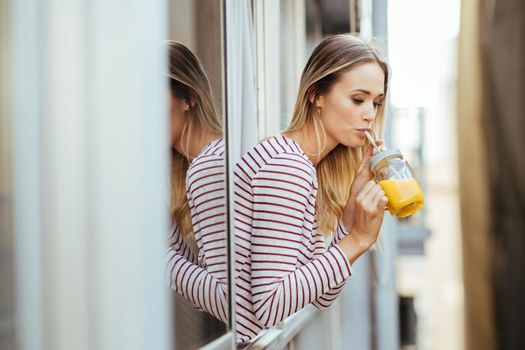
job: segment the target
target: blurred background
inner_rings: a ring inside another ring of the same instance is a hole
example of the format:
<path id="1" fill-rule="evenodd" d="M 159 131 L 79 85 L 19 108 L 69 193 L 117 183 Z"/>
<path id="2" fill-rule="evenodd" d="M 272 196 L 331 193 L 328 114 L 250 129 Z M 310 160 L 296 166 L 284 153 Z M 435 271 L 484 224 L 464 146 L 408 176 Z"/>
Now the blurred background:
<path id="1" fill-rule="evenodd" d="M 425 209 L 403 221 L 387 216 L 381 233 L 383 245 L 359 258 L 342 295 L 330 309 L 320 312 L 308 308 L 253 341 L 252 348 L 300 349 L 525 349 L 525 195 L 525 117 L 525 2 L 521 0 L 214 0 L 126 1 L 0 0 L 0 349 L 234 349 L 232 327 L 215 325 L 174 299 L 163 278 L 164 237 L 168 231 L 168 180 L 166 56 L 162 43 L 166 38 L 183 42 L 198 55 L 210 77 L 218 108 L 226 121 L 225 136 L 228 141 L 228 166 L 263 136 L 275 134 L 287 125 L 294 105 L 300 73 L 312 50 L 327 35 L 354 31 L 375 39 L 390 63 L 392 71 L 385 138 L 388 147 L 399 148 L 411 164 L 425 192 Z"/>

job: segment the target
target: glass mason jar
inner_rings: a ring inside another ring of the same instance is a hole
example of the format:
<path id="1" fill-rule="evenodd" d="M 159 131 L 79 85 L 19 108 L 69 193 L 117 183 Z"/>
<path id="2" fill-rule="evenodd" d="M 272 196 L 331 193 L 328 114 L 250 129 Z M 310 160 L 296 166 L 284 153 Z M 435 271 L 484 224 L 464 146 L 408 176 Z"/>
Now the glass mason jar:
<path id="1" fill-rule="evenodd" d="M 404 160 L 399 150 L 395 149 L 388 149 L 378 153 L 371 158 L 369 163 L 371 172 L 373 173 L 375 182 L 380 185 L 388 198 L 388 202 L 387 206 L 391 214 L 400 218 L 408 217 L 420 209 L 424 203 L 424 196 L 418 182 L 414 177 L 411 169 L 406 160 Z"/>

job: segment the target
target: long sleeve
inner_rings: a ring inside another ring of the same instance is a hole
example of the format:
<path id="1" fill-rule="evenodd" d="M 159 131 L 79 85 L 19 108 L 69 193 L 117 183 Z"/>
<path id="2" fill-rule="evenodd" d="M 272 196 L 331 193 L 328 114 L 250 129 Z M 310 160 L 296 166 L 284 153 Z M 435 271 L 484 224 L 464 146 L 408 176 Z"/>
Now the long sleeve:
<path id="1" fill-rule="evenodd" d="M 227 314 L 227 296 L 225 292 L 223 284 L 211 274 L 204 269 L 186 259 L 177 253 L 175 249 L 169 248 L 167 256 L 168 261 L 167 268 L 171 282 L 171 288 L 183 296 L 196 307 L 200 310 L 204 310 L 226 323 L 228 319 Z"/>
<path id="2" fill-rule="evenodd" d="M 322 254 L 315 256 L 305 256 L 305 252 L 313 254 L 313 249 L 304 243 L 311 238 L 315 213 L 308 209 L 314 207 L 315 201 L 313 175 L 306 165 L 288 166 L 282 164 L 290 164 L 290 159 L 280 159 L 276 157 L 263 166 L 252 181 L 253 201 L 253 219 L 251 239 L 252 252 L 251 261 L 251 282 L 254 311 L 259 322 L 266 327 L 274 325 L 307 305 L 315 302 L 322 306 L 333 300 L 329 295 L 338 292 L 351 272 L 350 264 L 338 246 L 332 246 Z M 299 258 L 307 262 L 297 268 Z"/>
<path id="3" fill-rule="evenodd" d="M 342 219 L 339 219 L 337 227 L 333 238 L 331 242 L 330 243 L 329 247 L 332 247 L 340 242 L 345 236 L 349 234 L 349 229 L 347 229 L 344 225 L 342 221 Z"/>
<path id="4" fill-rule="evenodd" d="M 225 176 L 224 159 L 221 155 L 213 154 L 200 155 L 198 160 L 192 163 L 187 173 L 187 190 L 188 202 L 192 215 L 191 219 L 197 245 L 199 246 L 199 260 L 205 260 L 206 269 L 226 285 L 227 281 L 228 270 L 226 240 L 226 215 Z"/>
<path id="5" fill-rule="evenodd" d="M 176 223 L 172 226 L 171 234 L 168 238 L 168 244 L 169 250 L 173 250 L 177 254 L 181 256 L 190 262 L 197 264 L 197 259 L 188 245 L 184 240 L 179 227 Z"/>
<path id="6" fill-rule="evenodd" d="M 226 295 L 220 282 L 205 270 L 201 268 L 197 265 L 197 259 L 189 247 L 184 240 L 178 226 L 175 223 L 168 241 L 169 248 L 166 256 L 167 264 L 167 277 L 170 281 L 170 286 L 173 290 L 182 295 L 198 309 L 206 311 L 215 317 L 225 322 L 227 321 L 227 311 Z"/>
<path id="7" fill-rule="evenodd" d="M 190 165 L 188 169 L 186 182 L 187 186 L 186 191 L 191 214 L 192 225 L 196 242 L 199 250 L 198 257 L 193 254 L 178 232 L 174 232 L 170 241 L 170 248 L 167 254 L 169 275 L 171 280 L 171 288 L 183 296 L 197 308 L 207 312 L 226 323 L 228 319 L 228 285 L 227 281 L 228 265 L 226 250 L 225 187 L 224 159 L 222 155 L 223 142 L 220 140 L 210 143 Z"/>
<path id="8" fill-rule="evenodd" d="M 313 304 L 315 307 L 321 310 L 325 309 L 331 305 L 333 301 L 337 298 L 342 289 L 345 284 L 346 280 L 339 285 L 329 290 L 314 301 Z M 336 246 L 338 242 L 348 234 L 347 230 L 342 222 L 342 219 L 340 219 L 337 226 L 336 231 L 329 245 L 329 248 Z"/>

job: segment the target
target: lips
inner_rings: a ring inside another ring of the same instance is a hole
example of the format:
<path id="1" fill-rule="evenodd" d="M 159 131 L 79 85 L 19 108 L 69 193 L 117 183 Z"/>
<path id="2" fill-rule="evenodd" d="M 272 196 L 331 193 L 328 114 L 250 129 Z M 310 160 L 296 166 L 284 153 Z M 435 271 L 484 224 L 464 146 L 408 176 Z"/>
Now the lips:
<path id="1" fill-rule="evenodd" d="M 360 135 L 361 137 L 365 137 L 365 133 L 364 135 L 365 131 L 371 132 L 369 131 L 372 129 L 368 128 L 359 128 L 361 129 L 356 129 Z"/>

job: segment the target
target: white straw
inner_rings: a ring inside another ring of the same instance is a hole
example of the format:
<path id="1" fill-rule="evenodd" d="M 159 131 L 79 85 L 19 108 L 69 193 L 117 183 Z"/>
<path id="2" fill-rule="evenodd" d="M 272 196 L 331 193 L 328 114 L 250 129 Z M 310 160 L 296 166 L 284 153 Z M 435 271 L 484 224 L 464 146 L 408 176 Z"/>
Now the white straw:
<path id="1" fill-rule="evenodd" d="M 369 141 L 373 146 L 376 151 L 376 152 L 380 152 L 381 150 L 377 144 L 375 142 L 369 133 L 365 129 L 364 133 L 367 138 Z"/>
<path id="2" fill-rule="evenodd" d="M 371 136 L 367 131 L 364 131 L 364 133 L 367 138 L 377 152 L 381 152 L 382 151 L 381 149 L 375 142 Z M 398 179 L 403 179 L 404 177 L 393 167 L 390 168 Z"/>

